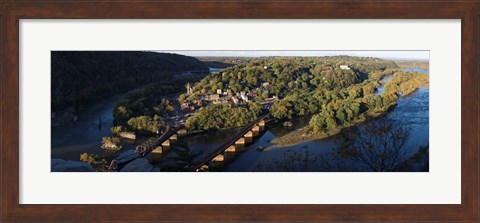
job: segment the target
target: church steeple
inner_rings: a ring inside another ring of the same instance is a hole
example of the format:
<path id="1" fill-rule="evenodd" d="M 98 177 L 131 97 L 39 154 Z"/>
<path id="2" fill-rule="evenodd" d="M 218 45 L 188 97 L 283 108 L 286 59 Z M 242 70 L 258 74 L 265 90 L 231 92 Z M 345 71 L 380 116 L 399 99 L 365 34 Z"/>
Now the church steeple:
<path id="1" fill-rule="evenodd" d="M 187 94 L 192 94 L 193 92 L 193 87 L 191 87 L 190 83 L 187 83 L 186 87 L 187 91 Z"/>

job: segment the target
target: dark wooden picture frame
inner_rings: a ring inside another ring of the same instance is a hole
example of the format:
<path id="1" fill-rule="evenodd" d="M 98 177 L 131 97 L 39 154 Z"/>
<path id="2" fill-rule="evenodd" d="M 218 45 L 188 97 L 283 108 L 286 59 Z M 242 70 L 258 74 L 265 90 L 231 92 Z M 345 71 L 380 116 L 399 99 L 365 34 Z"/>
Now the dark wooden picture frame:
<path id="1" fill-rule="evenodd" d="M 75 1 L 71 0 L 55 1 L 22 1 L 7 0 L 0 2 L 1 16 L 0 30 L 1 34 L 1 107 L 0 111 L 1 169 L 1 222 L 30 221 L 135 221 L 287 221 L 450 221 L 479 222 L 479 90 L 479 30 L 480 4 L 478 0 L 466 1 L 356 1 L 323 2 L 313 1 L 264 1 L 260 2 L 244 1 L 163 1 L 159 2 L 143 1 Z M 428 205 L 127 205 L 19 205 L 19 19 L 461 19 L 461 76 L 461 170 L 461 205 Z"/>

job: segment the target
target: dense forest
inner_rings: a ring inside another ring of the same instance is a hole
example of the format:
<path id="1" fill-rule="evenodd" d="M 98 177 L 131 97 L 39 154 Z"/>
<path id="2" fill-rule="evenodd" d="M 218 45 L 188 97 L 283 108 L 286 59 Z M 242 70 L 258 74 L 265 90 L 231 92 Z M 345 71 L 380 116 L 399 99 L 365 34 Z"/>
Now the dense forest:
<path id="1" fill-rule="evenodd" d="M 259 104 L 250 102 L 245 107 L 239 106 L 232 106 L 219 104 L 215 105 L 211 105 L 201 109 L 193 116 L 188 119 L 186 125 L 189 129 L 194 130 L 212 130 L 224 128 L 229 128 L 241 126 L 245 126 L 255 121 L 261 112 L 261 108 Z"/>
<path id="2" fill-rule="evenodd" d="M 204 71 L 208 74 L 209 70 L 206 65 L 195 58 L 176 54 L 148 52 L 101 51 L 51 51 L 52 111 L 61 110 L 70 107 L 76 107 L 100 98 L 131 89 L 144 84 L 170 79 L 176 74 L 183 71 Z"/>

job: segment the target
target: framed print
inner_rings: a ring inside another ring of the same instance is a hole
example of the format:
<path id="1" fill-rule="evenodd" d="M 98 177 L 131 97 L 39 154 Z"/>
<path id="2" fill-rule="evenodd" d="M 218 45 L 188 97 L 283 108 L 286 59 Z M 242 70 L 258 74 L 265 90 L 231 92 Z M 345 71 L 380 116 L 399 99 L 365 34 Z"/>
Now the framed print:
<path id="1" fill-rule="evenodd" d="M 479 1 L 438 2 L 426 1 L 403 2 L 391 1 L 340 2 L 240 1 L 162 1 L 156 2 L 116 1 L 6 1 L 2 3 L 1 114 L 1 172 L 2 222 L 31 221 L 153 221 L 438 221 L 475 222 L 479 220 L 479 159 L 478 103 L 479 99 L 478 33 Z"/>

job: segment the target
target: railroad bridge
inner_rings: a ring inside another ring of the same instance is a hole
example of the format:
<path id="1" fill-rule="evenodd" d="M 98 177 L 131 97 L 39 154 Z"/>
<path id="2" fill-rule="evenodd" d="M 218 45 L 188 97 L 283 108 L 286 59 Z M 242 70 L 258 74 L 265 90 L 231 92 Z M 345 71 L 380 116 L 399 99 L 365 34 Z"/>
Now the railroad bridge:
<path id="1" fill-rule="evenodd" d="M 233 137 L 227 142 L 216 148 L 213 152 L 206 156 L 202 157 L 191 166 L 190 171 L 200 171 L 205 169 L 212 170 L 223 168 L 224 164 L 232 159 L 240 152 L 244 151 L 246 145 L 252 142 L 254 138 L 260 135 L 265 129 L 266 123 L 269 119 L 270 114 L 265 114 L 260 117 Z M 164 155 L 168 152 L 172 144 L 176 142 L 179 136 L 183 136 L 187 134 L 187 129 L 183 124 L 175 127 L 168 127 L 166 131 L 160 136 L 151 138 L 134 148 L 134 153 L 125 156 L 129 156 L 122 161 L 117 164 L 117 159 L 114 159 L 110 165 L 109 169 L 117 169 L 119 166 L 122 167 L 139 157 L 144 157 L 150 154 L 150 160 L 154 162 L 160 161 Z M 136 153 L 137 155 L 132 155 Z"/>
<path id="2" fill-rule="evenodd" d="M 190 171 L 199 171 L 207 169 L 216 169 L 223 168 L 226 162 L 231 160 L 240 152 L 244 151 L 247 144 L 253 142 L 253 138 L 259 136 L 265 129 L 266 122 L 271 114 L 268 113 L 260 117 L 251 124 L 243 129 L 240 133 L 236 134 L 232 139 L 218 147 L 210 154 L 204 157 L 199 161 L 195 162 Z"/>
<path id="3" fill-rule="evenodd" d="M 160 160 L 163 156 L 170 148 L 171 144 L 177 141 L 179 136 L 187 135 L 187 130 L 184 125 L 180 125 L 176 127 L 168 127 L 164 134 L 158 137 L 151 138 L 147 140 L 140 145 L 136 146 L 135 151 L 142 156 L 146 156 L 147 154 L 151 153 L 151 160 L 155 162 Z"/>

